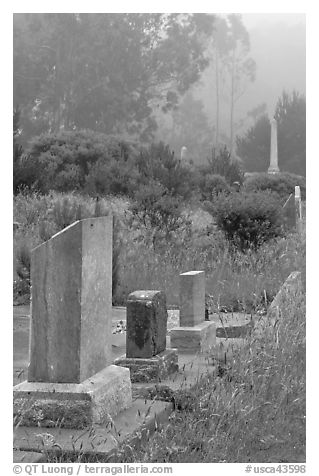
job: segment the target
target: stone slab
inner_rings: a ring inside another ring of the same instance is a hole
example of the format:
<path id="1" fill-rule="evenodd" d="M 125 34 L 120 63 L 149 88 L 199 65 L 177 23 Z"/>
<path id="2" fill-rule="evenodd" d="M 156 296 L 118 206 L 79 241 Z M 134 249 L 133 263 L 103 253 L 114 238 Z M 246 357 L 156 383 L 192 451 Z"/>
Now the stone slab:
<path id="1" fill-rule="evenodd" d="M 185 273 L 180 274 L 179 288 L 180 304 L 180 327 L 190 326 L 194 326 L 205 320 L 205 275 L 204 271 L 190 271 Z"/>
<path id="2" fill-rule="evenodd" d="M 147 359 L 127 358 L 125 355 L 115 360 L 114 364 L 126 367 L 126 368 L 130 369 L 130 377 L 132 382 L 157 382 L 167 378 L 178 371 L 178 354 L 176 349 L 166 349 L 165 351 L 151 358 Z"/>
<path id="3" fill-rule="evenodd" d="M 173 404 L 160 401 L 145 401 L 145 399 L 136 399 L 130 408 L 124 410 L 114 417 L 112 424 L 90 426 L 82 430 L 58 428 L 54 427 L 49 429 L 21 426 L 15 429 L 14 436 L 14 449 L 21 451 L 44 451 L 49 454 L 51 453 L 55 454 L 72 455 L 79 453 L 84 456 L 109 456 L 116 451 L 120 443 L 125 442 L 133 447 L 141 443 L 141 440 L 145 440 L 162 424 L 167 421 L 170 414 L 173 410 Z"/>
<path id="4" fill-rule="evenodd" d="M 129 369 L 113 365 L 110 365 L 102 371 L 80 384 L 71 384 L 28 382 L 24 382 L 14 387 L 14 423 L 29 426 L 38 426 L 46 427 L 59 426 L 67 428 L 83 428 L 94 423 L 101 424 L 106 422 L 122 410 L 129 407 L 132 402 L 132 395 Z"/>
<path id="5" fill-rule="evenodd" d="M 49 240 L 34 249 L 31 254 L 31 271 L 32 293 L 30 347 L 30 363 L 28 373 L 28 382 L 80 383 L 111 364 L 111 339 L 112 267 L 112 217 L 88 218 L 87 219 L 76 222 L 55 235 Z"/>
<path id="6" fill-rule="evenodd" d="M 205 321 L 193 327 L 177 327 L 172 329 L 170 333 L 170 340 L 172 348 L 177 348 L 179 352 L 208 352 L 215 346 L 216 342 L 216 323 L 209 321 Z"/>
<path id="7" fill-rule="evenodd" d="M 23 464 L 30 463 L 37 463 L 46 462 L 46 457 L 43 453 L 28 451 L 22 451 L 14 450 L 13 453 L 13 463 L 25 463 Z"/>
<path id="8" fill-rule="evenodd" d="M 166 300 L 165 294 L 162 291 L 144 290 L 132 292 L 128 297 L 127 303 L 126 338 L 126 358 L 150 358 L 164 351 L 166 347 L 167 317 Z"/>

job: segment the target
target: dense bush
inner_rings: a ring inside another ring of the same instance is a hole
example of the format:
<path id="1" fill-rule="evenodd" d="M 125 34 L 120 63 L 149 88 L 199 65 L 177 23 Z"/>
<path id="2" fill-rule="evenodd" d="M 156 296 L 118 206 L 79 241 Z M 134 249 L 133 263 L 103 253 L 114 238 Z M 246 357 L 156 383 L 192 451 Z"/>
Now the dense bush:
<path id="1" fill-rule="evenodd" d="M 270 191 L 275 192 L 283 199 L 287 198 L 290 194 L 294 194 L 295 186 L 299 185 L 300 187 L 302 200 L 306 200 L 306 179 L 303 177 L 298 175 L 287 173 L 283 173 L 273 174 L 263 173 L 257 174 L 247 178 L 244 183 L 244 188 L 247 192 L 262 191 Z"/>
<path id="2" fill-rule="evenodd" d="M 223 231 L 227 240 L 235 247 L 242 251 L 244 251 L 251 247 L 255 249 L 259 247 L 262 243 L 279 236 L 283 236 L 283 215 L 282 208 L 278 199 L 274 194 L 267 192 L 257 192 L 253 193 L 235 193 L 227 196 L 223 195 L 219 195 L 214 201 L 207 205 L 208 209 L 214 216 L 218 227 Z"/>
<path id="3" fill-rule="evenodd" d="M 160 183 L 152 180 L 148 185 L 142 185 L 135 195 L 134 202 L 130 205 L 129 209 L 131 213 L 131 225 L 140 231 L 139 238 L 152 245 L 154 249 L 158 249 L 161 245 L 165 244 L 173 238 L 175 233 L 180 233 L 182 229 L 187 228 L 188 222 L 187 218 L 182 213 L 182 200 L 180 196 L 175 196 Z"/>
<path id="4" fill-rule="evenodd" d="M 204 174 L 199 177 L 198 186 L 203 200 L 210 200 L 213 195 L 217 195 L 220 193 L 229 193 L 231 190 L 231 188 L 224 177 L 220 175 L 210 173 L 205 175 Z"/>
<path id="5" fill-rule="evenodd" d="M 224 148 L 220 149 L 218 154 L 214 148 L 212 152 L 212 157 L 208 159 L 208 164 L 200 167 L 199 168 L 202 174 L 206 175 L 208 174 L 219 175 L 225 178 L 228 184 L 231 185 L 235 182 L 242 184 L 244 179 L 244 174 L 240 162 L 232 157 L 232 156 L 225 146 Z"/>
<path id="6" fill-rule="evenodd" d="M 51 190 L 64 191 L 84 190 L 88 181 L 90 191 L 96 193 L 93 180 L 99 173 L 95 167 L 93 177 L 90 177 L 91 168 L 98 163 L 102 165 L 109 164 L 108 173 L 112 172 L 112 165 L 116 161 L 123 163 L 128 162 L 134 154 L 135 149 L 133 144 L 125 143 L 119 139 L 90 131 L 78 131 L 74 132 L 62 132 L 54 134 L 44 134 L 33 139 L 28 150 L 24 162 L 24 167 L 29 171 L 28 184 L 42 193 L 46 193 Z M 111 192 L 104 188 L 103 192 Z"/>
<path id="7" fill-rule="evenodd" d="M 157 144 L 153 144 L 148 148 L 143 148 L 138 157 L 136 163 L 139 174 L 139 183 L 144 185 L 148 184 L 151 180 L 159 183 L 168 191 L 171 196 L 180 196 L 187 198 L 190 196 L 191 192 L 192 173 L 189 167 L 182 163 L 180 159 L 175 157 L 174 152 L 170 151 L 169 146 L 166 146 L 162 141 Z"/>

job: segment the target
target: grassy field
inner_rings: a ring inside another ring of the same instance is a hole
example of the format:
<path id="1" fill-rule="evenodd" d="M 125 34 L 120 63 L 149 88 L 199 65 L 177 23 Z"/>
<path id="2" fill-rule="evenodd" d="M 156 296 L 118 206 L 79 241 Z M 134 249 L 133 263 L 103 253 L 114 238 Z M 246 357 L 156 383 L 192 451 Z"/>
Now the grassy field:
<path id="1" fill-rule="evenodd" d="M 282 318 L 274 327 L 269 321 L 263 333 L 253 333 L 243 346 L 235 351 L 223 372 L 201 380 L 193 391 L 178 394 L 177 406 L 170 418 L 169 424 L 155 433 L 146 447 L 134 449 L 122 445 L 115 459 L 120 462 L 305 462 L 305 291 L 300 293 L 284 303 Z M 178 305 L 178 279 L 181 272 L 194 269 L 206 271 L 206 291 L 213 311 L 264 311 L 291 271 L 300 271 L 305 282 L 305 230 L 300 234 L 293 233 L 265 244 L 257 250 L 244 253 L 230 251 L 222 234 L 212 226 L 211 217 L 199 208 L 184 209 L 192 223 L 192 233 L 177 236 L 164 246 L 155 250 L 148 244 L 145 236 L 136 231 L 127 212 L 128 204 L 125 200 L 111 198 L 101 200 L 100 206 L 105 212 L 116 213 L 119 223 L 119 283 L 117 291 L 117 304 L 124 304 L 129 292 L 139 289 L 160 289 L 166 291 L 168 305 Z M 14 219 L 21 224 L 13 239 L 16 253 L 23 245 L 29 249 L 42 242 L 45 233 L 52 234 L 56 228 L 74 220 L 79 206 L 82 205 L 82 217 L 93 215 L 96 204 L 93 199 L 72 195 L 53 194 L 49 196 L 14 197 Z"/>
<path id="2" fill-rule="evenodd" d="M 169 242 L 165 242 L 155 251 L 147 239 L 146 233 L 142 233 L 132 225 L 128 211 L 128 201 L 112 197 L 107 199 L 102 199 L 99 206 L 103 213 L 112 212 L 118 217 L 119 229 L 118 235 L 119 245 L 119 281 L 115 295 L 115 304 L 124 305 L 128 294 L 138 289 L 160 289 L 166 292 L 167 301 L 170 306 L 178 305 L 178 279 L 181 272 L 197 269 L 206 271 L 206 291 L 210 298 L 210 302 L 214 311 L 224 310 L 233 311 L 242 310 L 248 312 L 265 308 L 277 292 L 280 286 L 292 271 L 299 270 L 305 275 L 305 233 L 298 235 L 294 233 L 283 238 L 268 242 L 257 251 L 249 251 L 244 254 L 237 252 L 230 252 L 227 243 L 222 234 L 211 225 L 211 216 L 195 204 L 185 211 L 192 223 L 192 234 L 178 234 Z M 93 216 L 96 205 L 94 199 L 70 194 L 59 194 L 55 193 L 44 197 L 34 195 L 30 197 L 19 195 L 14 199 L 14 219 L 21 224 L 14 238 L 14 247 L 15 253 L 24 248 L 28 250 L 42 242 L 46 238 L 74 221 L 80 204 L 82 209 L 82 217 Z"/>

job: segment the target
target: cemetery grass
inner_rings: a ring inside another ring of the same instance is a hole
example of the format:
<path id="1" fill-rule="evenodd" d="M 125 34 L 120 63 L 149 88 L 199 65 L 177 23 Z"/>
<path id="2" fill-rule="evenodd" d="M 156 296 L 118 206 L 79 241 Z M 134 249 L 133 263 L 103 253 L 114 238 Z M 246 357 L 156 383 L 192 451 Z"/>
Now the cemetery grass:
<path id="1" fill-rule="evenodd" d="M 192 223 L 191 233 L 186 229 L 167 237 L 162 235 L 154 249 L 152 230 L 139 227 L 137 223 L 132 223 L 128 210 L 129 201 L 121 198 L 109 197 L 101 199 L 101 208 L 103 213 L 113 212 L 118 217 L 119 227 L 119 236 L 118 279 L 116 289 L 113 289 L 113 305 L 125 305 L 128 294 L 138 289 L 161 289 L 166 293 L 168 306 L 178 306 L 178 277 L 180 273 L 194 269 L 204 270 L 206 274 L 206 292 L 209 297 L 211 311 L 216 312 L 222 311 L 235 312 L 239 311 L 256 312 L 265 309 L 290 273 L 297 270 L 305 277 L 305 231 L 301 235 L 293 234 L 267 243 L 256 251 L 248 250 L 245 254 L 230 250 L 227 242 L 222 233 L 213 226 L 210 215 L 198 206 L 186 207 L 184 212 Z M 64 223 L 68 224 L 74 220 L 77 208 L 81 205 L 84 217 L 94 215 L 95 200 L 91 198 L 69 193 L 55 193 L 45 196 L 35 194 L 28 196 L 21 194 L 14 198 L 14 219 L 22 224 L 14 236 L 14 252 L 24 247 L 29 250 L 43 242 L 43 226 L 53 230 Z M 28 302 L 29 294 L 17 298 L 16 303 Z"/>
<path id="2" fill-rule="evenodd" d="M 269 322 L 262 335 L 252 334 L 243 347 L 233 351 L 233 358 L 217 369 L 212 377 L 201 380 L 191 392 L 181 392 L 174 396 L 175 409 L 168 424 L 152 437 L 146 447 L 134 449 L 127 445 L 122 446 L 112 460 L 122 462 L 299 462 L 305 461 L 305 296 L 302 292 L 296 300 L 285 303 L 282 317 L 274 327 Z M 128 225 L 125 199 L 103 199 L 103 204 L 119 216 L 121 227 L 121 249 L 119 261 L 119 284 L 117 290 L 117 304 L 124 304 L 128 293 L 140 289 L 160 289 L 166 292 L 168 306 L 178 305 L 178 273 L 200 268 L 206 272 L 206 290 L 212 311 L 242 311 L 262 314 L 285 280 L 292 271 L 300 271 L 305 279 L 305 232 L 290 235 L 267 243 L 256 251 L 249 250 L 244 254 L 230 250 L 222 234 L 212 226 L 203 210 L 193 212 L 193 229 L 191 234 L 179 233 L 168 242 L 163 240 L 155 250 L 148 241 L 147 229 L 140 232 Z M 15 251 L 23 242 L 31 248 L 41 242 L 39 231 L 43 220 L 50 220 L 47 213 L 57 201 L 66 199 L 80 201 L 89 208 L 88 213 L 92 213 L 95 200 L 71 194 L 53 194 L 49 196 L 15 197 L 14 206 L 14 219 L 22 224 L 14 238 Z M 85 460 L 81 455 L 74 459 L 61 455 L 57 461 Z M 57 460 L 48 455 L 49 461 Z"/>
<path id="3" fill-rule="evenodd" d="M 274 326 L 265 317 L 263 332 L 253 332 L 242 347 L 234 349 L 232 357 L 210 377 L 202 378 L 192 390 L 176 392 L 173 400 L 175 408 L 167 424 L 159 428 L 148 442 L 132 447 L 128 444 L 122 444 L 116 454 L 109 458 L 78 456 L 73 459 L 66 456 L 53 457 L 48 454 L 49 462 L 76 461 L 102 462 L 177 463 L 300 463 L 305 462 L 306 369 L 305 354 L 306 321 L 305 316 L 305 293 L 301 290 L 295 298 L 287 298 L 279 320 Z"/>

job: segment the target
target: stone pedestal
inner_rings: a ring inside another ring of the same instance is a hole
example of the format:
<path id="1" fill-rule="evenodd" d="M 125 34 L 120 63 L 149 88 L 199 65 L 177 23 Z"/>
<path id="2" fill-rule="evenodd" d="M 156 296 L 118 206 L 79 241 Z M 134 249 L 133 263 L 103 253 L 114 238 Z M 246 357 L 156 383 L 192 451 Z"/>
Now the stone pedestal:
<path id="1" fill-rule="evenodd" d="M 166 349 L 166 350 L 153 357 L 147 359 L 139 358 L 127 358 L 125 355 L 115 360 L 114 364 L 130 369 L 130 377 L 132 382 L 159 382 L 164 380 L 174 373 L 178 371 L 178 354 L 176 349 Z"/>
<path id="2" fill-rule="evenodd" d="M 205 275 L 204 271 L 191 271 L 180 274 L 179 288 L 180 304 L 180 326 L 193 326 L 205 320 Z"/>
<path id="3" fill-rule="evenodd" d="M 83 428 L 96 424 L 105 424 L 113 417 L 123 410 L 130 407 L 132 402 L 132 395 L 129 369 L 113 365 L 110 365 L 100 372 L 79 384 L 44 383 L 34 382 L 24 382 L 14 387 L 14 415 L 15 423 L 28 426 L 74 428 L 75 429 Z"/>
<path id="4" fill-rule="evenodd" d="M 176 327 L 170 330 L 170 336 L 171 346 L 178 349 L 179 352 L 200 353 L 205 353 L 213 349 L 216 344 L 216 325 L 214 322 L 204 321 L 192 327 Z"/>
<path id="5" fill-rule="evenodd" d="M 172 348 L 177 348 L 179 352 L 189 352 L 194 353 L 203 352 L 207 352 L 216 344 L 216 327 L 214 323 L 209 321 L 205 321 L 205 275 L 204 271 L 192 271 L 180 274 L 180 326 L 170 330 L 170 340 Z"/>
<path id="6" fill-rule="evenodd" d="M 111 365 L 112 287 L 112 217 L 102 217 L 77 221 L 32 251 L 31 260 L 32 303 L 31 308 L 30 359 L 28 374 L 28 381 L 14 387 L 14 409 L 16 422 L 25 425 L 55 426 L 59 425 L 70 428 L 79 428 L 96 423 L 104 423 L 111 416 L 130 406 L 132 401 L 131 386 L 128 369 Z"/>
<path id="7" fill-rule="evenodd" d="M 114 363 L 130 369 L 132 382 L 148 382 L 161 381 L 178 370 L 178 357 L 176 349 L 166 349 L 167 319 L 166 296 L 162 291 L 146 290 L 132 292 L 128 297 L 127 304 L 126 339 L 126 355 L 116 359 Z"/>

